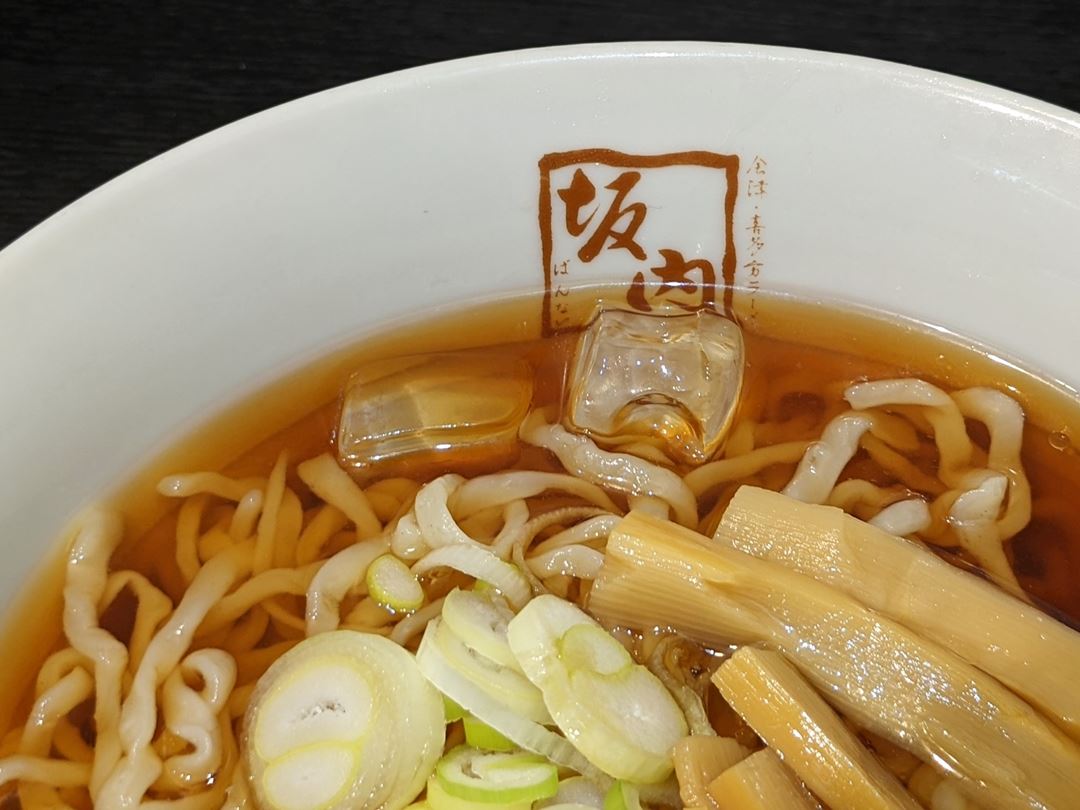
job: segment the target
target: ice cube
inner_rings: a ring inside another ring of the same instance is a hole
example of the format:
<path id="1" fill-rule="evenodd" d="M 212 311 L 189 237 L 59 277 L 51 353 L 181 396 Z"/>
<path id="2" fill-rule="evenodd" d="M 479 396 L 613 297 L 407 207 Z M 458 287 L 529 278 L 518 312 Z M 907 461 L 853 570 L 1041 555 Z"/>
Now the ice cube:
<path id="1" fill-rule="evenodd" d="M 428 354 L 370 363 L 352 374 L 343 396 L 337 439 L 339 461 L 359 479 L 395 474 L 426 479 L 449 470 L 466 473 L 483 472 L 511 464 L 518 455 L 517 428 L 529 411 L 532 395 L 532 370 L 526 361 L 509 353 L 483 349 L 463 352 Z"/>
<path id="2" fill-rule="evenodd" d="M 697 464 L 711 456 L 723 440 L 737 405 L 743 377 L 744 351 L 741 330 L 730 320 L 707 309 L 688 314 L 646 314 L 611 309 L 600 311 L 581 336 L 572 365 L 566 415 L 567 427 L 601 440 L 621 442 L 637 439 L 664 446 L 671 458 Z"/>

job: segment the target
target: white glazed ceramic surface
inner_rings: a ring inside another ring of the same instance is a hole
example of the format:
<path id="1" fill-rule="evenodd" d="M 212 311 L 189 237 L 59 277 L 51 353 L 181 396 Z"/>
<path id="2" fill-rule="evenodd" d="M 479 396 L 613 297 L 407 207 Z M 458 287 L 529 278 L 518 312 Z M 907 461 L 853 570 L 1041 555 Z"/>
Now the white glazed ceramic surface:
<path id="1" fill-rule="evenodd" d="M 595 148 L 624 154 L 622 167 L 583 158 L 556 158 L 549 185 L 552 261 L 576 257 L 553 282 L 650 277 L 661 248 L 676 248 L 687 263 L 700 253 L 718 275 L 725 261 L 736 282 L 871 305 L 971 335 L 1072 385 L 1080 384 L 1076 306 L 1080 288 L 1080 118 L 1072 113 L 977 84 L 884 63 L 817 53 L 736 45 L 636 44 L 540 50 L 435 65 L 327 91 L 240 122 L 151 161 L 69 207 L 0 254 L 0 601 L 6 602 L 69 516 L 191 425 L 286 369 L 409 313 L 510 292 L 544 289 L 540 160 L 547 154 Z M 648 256 L 620 265 L 611 239 L 596 264 L 581 259 L 584 243 L 606 215 Z M 719 164 L 634 168 L 659 154 L 708 152 Z M 558 207 L 576 166 L 585 170 L 572 218 Z M 645 194 L 648 217 L 635 231 L 633 201 Z"/>

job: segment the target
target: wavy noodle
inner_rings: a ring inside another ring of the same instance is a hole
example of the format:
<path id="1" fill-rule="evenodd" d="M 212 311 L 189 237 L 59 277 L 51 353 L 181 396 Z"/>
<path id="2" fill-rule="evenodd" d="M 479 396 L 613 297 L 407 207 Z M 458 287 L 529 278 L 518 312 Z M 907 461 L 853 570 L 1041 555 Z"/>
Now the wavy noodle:
<path id="1" fill-rule="evenodd" d="M 143 660 L 134 674 L 131 687 L 121 709 L 119 734 L 124 755 L 113 769 L 95 799 L 106 807 L 141 799 L 161 773 L 162 763 L 151 747 L 157 720 L 157 691 L 163 680 L 179 663 L 191 644 L 198 626 L 209 611 L 239 579 L 250 571 L 254 549 L 250 543 L 244 543 L 216 557 L 204 565 L 170 618 L 150 643 Z"/>
<path id="2" fill-rule="evenodd" d="M 599 514 L 592 517 L 587 517 L 580 522 L 551 536 L 535 546 L 531 550 L 533 554 L 544 554 L 563 547 L 573 545 L 585 545 L 606 540 L 615 524 L 621 519 L 618 515 Z"/>
<path id="3" fill-rule="evenodd" d="M 391 549 L 396 556 L 405 561 L 413 561 L 419 559 L 430 550 L 422 534 L 414 513 L 410 511 L 399 518 L 394 525 L 390 537 L 390 543 Z"/>
<path id="4" fill-rule="evenodd" d="M 743 419 L 733 426 L 724 442 L 722 449 L 722 457 L 729 458 L 744 455 L 754 450 L 756 443 L 756 437 L 757 423 L 750 419 Z"/>
<path id="5" fill-rule="evenodd" d="M 252 566 L 253 572 L 257 574 L 267 570 L 273 565 L 278 524 L 281 507 L 285 493 L 285 476 L 287 464 L 287 453 L 281 452 L 272 470 L 264 496 L 264 507 L 258 520 Z"/>
<path id="6" fill-rule="evenodd" d="M 672 461 L 662 448 L 643 439 L 632 441 L 610 443 L 611 448 L 617 452 L 629 454 L 661 466 L 670 466 Z"/>
<path id="7" fill-rule="evenodd" d="M 496 536 L 502 529 L 506 521 L 505 510 L 515 504 L 525 504 L 527 511 L 527 504 L 523 501 L 515 501 L 505 507 L 493 506 L 475 513 L 460 521 L 458 525 L 465 534 L 485 544 L 490 545 Z"/>
<path id="8" fill-rule="evenodd" d="M 926 502 L 919 498 L 911 498 L 894 503 L 882 509 L 879 513 L 869 520 L 870 524 L 892 534 L 900 536 L 907 536 L 917 534 L 929 527 L 932 519 Z"/>
<path id="9" fill-rule="evenodd" d="M 84 518 L 72 544 L 67 561 L 63 620 L 64 632 L 73 648 L 92 662 L 95 685 L 95 702 L 94 721 L 96 730 L 94 768 L 88 777 L 91 795 L 95 796 L 121 755 L 121 745 L 118 728 L 120 722 L 122 678 L 128 662 L 127 647 L 101 627 L 97 607 L 104 596 L 108 581 L 107 569 L 109 558 L 122 538 L 122 523 L 117 515 L 98 510 L 90 513 Z M 69 783 L 49 782 L 57 786 L 69 786 Z"/>
<path id="10" fill-rule="evenodd" d="M 948 520 L 962 545 L 988 573 L 1004 587 L 1017 595 L 1022 595 L 1022 591 L 1004 552 L 1003 541 L 998 524 L 998 517 L 1009 486 L 1007 477 L 1003 474 L 986 471 L 982 481 L 959 495 L 948 512 Z"/>
<path id="11" fill-rule="evenodd" d="M 990 438 L 987 466 L 994 471 L 1005 474 L 1009 481 L 1008 504 L 998 523 L 998 530 L 1002 540 L 1009 539 L 1027 526 L 1031 518 L 1031 489 L 1021 461 L 1024 415 L 1020 405 L 1005 394 L 990 388 L 973 388 L 956 392 L 953 396 L 962 414 L 966 417 L 977 420 L 986 425 Z"/>
<path id="12" fill-rule="evenodd" d="M 542 514 L 527 521 L 512 535 L 508 534 L 504 541 L 511 551 L 510 555 L 514 560 L 523 559 L 525 552 L 539 534 L 552 527 L 608 515 L 609 513 L 594 507 L 563 507 Z"/>
<path id="13" fill-rule="evenodd" d="M 68 718 L 60 718 L 53 733 L 52 745 L 62 758 L 70 761 L 91 764 L 94 758 L 94 750 L 83 738 L 80 732 L 71 722 Z"/>
<path id="14" fill-rule="evenodd" d="M 659 498 L 647 495 L 631 495 L 627 498 L 629 510 L 635 510 L 644 513 L 662 520 L 668 520 L 670 516 L 670 507 L 666 502 Z"/>
<path id="15" fill-rule="evenodd" d="M 267 480 L 259 478 L 234 479 L 215 472 L 197 472 L 166 477 L 158 483 L 157 492 L 168 497 L 187 498 L 202 494 L 212 495 L 228 501 L 239 502 L 253 489 L 264 490 Z"/>
<path id="16" fill-rule="evenodd" d="M 811 442 L 805 441 L 797 441 L 758 448 L 741 455 L 728 457 L 721 460 L 705 464 L 688 473 L 683 480 L 699 498 L 712 490 L 729 482 L 750 477 L 767 467 L 780 464 L 795 464 L 802 458 Z"/>
<path id="17" fill-rule="evenodd" d="M 970 466 L 973 450 L 973 446 L 967 434 L 963 416 L 953 399 L 941 389 L 922 380 L 909 378 L 877 381 L 857 384 L 845 390 L 844 397 L 856 410 L 911 405 L 921 406 L 922 411 L 933 430 L 933 436 L 939 452 L 939 476 L 946 484 L 953 486 L 959 477 Z"/>
<path id="18" fill-rule="evenodd" d="M 57 723 L 72 710 L 94 693 L 94 680 L 82 666 L 76 666 L 37 697 L 26 722 L 18 748 L 18 754 L 36 757 L 48 757 Z"/>
<path id="19" fill-rule="evenodd" d="M 238 543 L 252 536 L 255 530 L 259 516 L 263 508 L 264 498 L 263 491 L 254 488 L 243 496 L 238 503 L 231 517 L 228 532 L 233 542 Z"/>
<path id="20" fill-rule="evenodd" d="M 234 654 L 249 649 L 263 639 L 271 618 L 261 606 L 257 606 L 232 624 L 223 625 L 214 632 L 206 633 L 201 626 L 197 634 L 199 647 L 221 648 Z"/>
<path id="21" fill-rule="evenodd" d="M 273 544 L 272 567 L 277 568 L 283 568 L 297 565 L 296 554 L 303 525 L 304 514 L 299 498 L 291 489 L 285 489 L 283 495 L 279 511 Z"/>
<path id="22" fill-rule="evenodd" d="M 197 548 L 199 566 L 236 544 L 236 542 L 226 530 L 219 526 L 213 526 L 199 537 L 196 543 Z"/>
<path id="23" fill-rule="evenodd" d="M 935 497 L 945 491 L 946 487 L 940 480 L 923 472 L 905 456 L 895 450 L 887 443 L 871 432 L 862 437 L 861 444 L 871 459 L 885 471 L 909 489 Z"/>
<path id="24" fill-rule="evenodd" d="M 186 586 L 195 578 L 201 565 L 198 544 L 203 516 L 210 501 L 209 495 L 200 493 L 185 500 L 179 509 L 175 532 L 175 549 L 176 561 Z"/>
<path id="25" fill-rule="evenodd" d="M 890 532 L 964 547 L 995 579 L 1019 592 L 1002 544 L 1031 520 L 1031 490 L 1020 460 L 1024 413 L 1010 398 L 991 389 L 970 389 L 950 395 L 920 380 L 887 380 L 850 386 L 843 392 L 854 410 L 827 400 L 792 418 L 775 396 L 819 394 L 820 383 L 799 372 L 772 382 L 773 399 L 744 405 L 718 459 L 679 476 L 652 442 L 621 444 L 636 455 L 609 451 L 534 412 L 521 427 L 521 440 L 552 452 L 568 472 L 509 470 L 471 478 L 445 474 L 422 486 L 409 478 L 384 479 L 362 488 L 326 453 L 295 466 L 303 487 L 290 488 L 286 455 L 280 454 L 267 478 L 236 478 L 201 472 L 164 478 L 158 491 L 184 500 L 161 532 L 175 532 L 175 568 L 187 589 L 174 607 L 177 577 L 169 554 L 156 582 L 133 570 L 108 571 L 123 529 L 118 518 L 97 510 L 83 518 L 71 544 L 64 595 L 64 630 L 70 645 L 49 656 L 39 670 L 29 719 L 5 738 L 7 757 L 0 759 L 0 785 L 15 782 L 25 807 L 134 807 L 173 810 L 252 807 L 235 735 L 259 677 L 302 638 L 342 627 L 380 634 L 413 650 L 425 626 L 441 612 L 444 594 L 477 578 L 492 584 L 518 606 L 534 594 L 549 592 L 584 600 L 604 561 L 606 539 L 628 506 L 711 533 L 737 487 L 748 482 L 780 488 L 799 498 L 838 506 Z M 393 613 L 366 596 L 365 574 L 373 559 L 389 552 L 408 562 L 424 588 L 425 604 L 411 614 Z M 700 694 L 680 678 L 679 640 L 646 632 L 639 651 L 680 703 L 697 734 L 710 731 Z M 101 616 L 127 607 L 134 604 L 127 645 L 101 626 Z M 966 433 L 965 417 L 985 424 L 991 441 L 985 454 Z M 931 438 L 939 452 L 936 471 L 911 460 L 929 454 Z M 851 468 L 865 478 L 839 480 L 860 448 L 866 451 Z"/>
<path id="26" fill-rule="evenodd" d="M 267 600 L 280 595 L 306 595 L 313 579 L 324 563 L 314 563 L 301 568 L 280 568 L 261 572 L 245 582 L 218 602 L 206 616 L 199 628 L 199 635 L 208 634 L 234 622 L 254 607 Z"/>
<path id="27" fill-rule="evenodd" d="M 530 518 L 530 513 L 527 503 L 523 500 L 515 500 L 505 505 L 502 510 L 502 526 L 491 542 L 491 549 L 494 554 L 502 559 L 506 559 L 515 544 L 517 535 L 524 530 Z"/>
<path id="28" fill-rule="evenodd" d="M 828 505 L 838 507 L 846 512 L 853 513 L 858 511 L 860 507 L 867 507 L 875 514 L 891 504 L 901 500 L 908 494 L 906 490 L 889 487 L 881 487 L 863 479 L 849 479 L 838 484 L 833 488 L 826 501 Z"/>
<path id="29" fill-rule="evenodd" d="M 80 667 L 90 670 L 93 666 L 93 662 L 73 647 L 67 647 L 53 653 L 46 658 L 39 669 L 35 683 L 34 691 L 35 697 L 39 696 L 54 685 L 72 670 Z"/>
<path id="30" fill-rule="evenodd" d="M 324 454 L 299 464 L 296 469 L 298 476 L 321 500 L 336 507 L 355 525 L 358 537 L 364 539 L 376 536 L 382 531 L 382 527 L 363 491 L 349 475 L 341 468 L 330 454 Z"/>
<path id="31" fill-rule="evenodd" d="M 448 504 L 451 496 L 461 485 L 464 480 L 461 475 L 449 474 L 435 479 L 420 489 L 416 495 L 413 507 L 416 523 L 428 550 L 448 545 L 463 544 L 482 545 L 465 533 L 460 527 L 452 515 Z"/>
<path id="32" fill-rule="evenodd" d="M 341 626 L 350 629 L 360 630 L 364 632 L 378 632 L 382 631 L 395 621 L 395 614 L 371 598 L 361 598 L 342 620 Z"/>
<path id="33" fill-rule="evenodd" d="M 236 679 L 236 665 L 233 657 L 220 650 L 202 649 L 188 655 L 167 677 L 162 688 L 162 712 L 167 730 L 188 744 L 191 750 L 171 756 L 163 762 L 163 777 L 167 786 L 176 789 L 186 789 L 208 783 L 223 765 L 224 751 L 218 717 L 225 709 Z M 197 690 L 188 685 L 192 679 L 203 685 Z"/>
<path id="34" fill-rule="evenodd" d="M 568 474 L 522 470 L 510 471 L 477 477 L 464 482 L 454 495 L 451 507 L 453 513 L 458 519 L 463 519 L 482 509 L 535 497 L 550 491 L 558 491 L 573 495 L 606 511 L 615 512 L 619 509 L 599 485 Z"/>
<path id="35" fill-rule="evenodd" d="M 597 577 L 604 562 L 604 554 L 596 549 L 584 545 L 577 544 L 558 547 L 527 557 L 526 562 L 534 574 L 541 579 L 554 575 L 566 576 L 581 579 L 592 580 Z"/>
<path id="36" fill-rule="evenodd" d="M 297 565 L 305 565 L 318 559 L 330 538 L 344 528 L 349 522 L 345 514 L 335 507 L 330 505 L 323 505 L 317 509 L 314 516 L 303 529 L 298 539 L 295 556 Z"/>
<path id="37" fill-rule="evenodd" d="M 844 468 L 857 452 L 861 438 L 872 426 L 872 418 L 861 414 L 845 413 L 833 419 L 825 428 L 820 439 L 808 447 L 793 476 L 782 491 L 785 495 L 807 503 L 820 504 L 826 501 Z"/>
<path id="38" fill-rule="evenodd" d="M 867 408 L 859 411 L 872 419 L 868 435 L 864 435 L 864 441 L 871 437 L 896 450 L 910 453 L 918 450 L 921 443 L 918 433 L 912 423 L 901 416 L 876 408 Z"/>
<path id="39" fill-rule="evenodd" d="M 365 588 L 363 580 L 369 565 L 377 558 L 389 550 L 389 542 L 384 538 L 375 538 L 353 545 L 338 553 L 323 564 L 311 581 L 306 594 L 306 634 L 310 636 L 336 629 L 340 623 L 340 605 L 345 596 L 352 590 Z"/>
<path id="40" fill-rule="evenodd" d="M 88 764 L 55 760 L 42 757 L 15 755 L 0 760 L 0 786 L 17 781 L 47 784 L 56 787 L 86 787 L 90 779 L 91 768 Z"/>
<path id="41" fill-rule="evenodd" d="M 129 570 L 123 570 L 109 575 L 105 592 L 101 601 L 100 612 L 103 613 L 108 605 L 124 590 L 131 592 L 136 600 L 136 610 L 132 629 L 127 645 L 129 653 L 129 666 L 133 668 L 138 666 L 150 641 L 160 624 L 168 617 L 173 607 L 172 600 L 140 573 Z"/>
<path id="42" fill-rule="evenodd" d="M 547 424 L 541 412 L 535 412 L 522 423 L 520 435 L 525 442 L 550 450 L 568 471 L 593 483 L 632 495 L 651 495 L 665 500 L 672 508 L 676 521 L 685 526 L 696 527 L 698 519 L 696 499 L 693 493 L 677 474 L 666 468 L 627 454 L 613 453 L 603 450 L 585 436 L 571 434 L 558 424 Z"/>

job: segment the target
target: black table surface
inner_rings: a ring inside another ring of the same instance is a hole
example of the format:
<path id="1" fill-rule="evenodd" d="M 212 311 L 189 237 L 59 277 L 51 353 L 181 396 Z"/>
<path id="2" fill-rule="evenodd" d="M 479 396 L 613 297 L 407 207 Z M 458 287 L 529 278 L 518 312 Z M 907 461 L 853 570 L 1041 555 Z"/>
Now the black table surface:
<path id="1" fill-rule="evenodd" d="M 402 68 L 480 53 L 567 43 L 637 40 L 700 40 L 767 43 L 857 54 L 916 65 L 994 84 L 1080 111 L 1080 2 L 1069 0 L 939 2 L 887 0 L 738 0 L 553 0 L 469 0 L 465 2 L 397 2 L 393 0 L 235 0 L 231 2 L 0 0 L 0 247 L 74 199 L 129 168 L 184 141 L 246 115 L 315 91 Z"/>

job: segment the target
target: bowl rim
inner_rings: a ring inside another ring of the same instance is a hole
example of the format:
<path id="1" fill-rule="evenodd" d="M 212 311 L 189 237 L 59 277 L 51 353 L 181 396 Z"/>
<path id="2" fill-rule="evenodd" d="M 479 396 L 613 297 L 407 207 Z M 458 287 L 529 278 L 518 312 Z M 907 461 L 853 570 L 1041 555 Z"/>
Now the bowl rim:
<path id="1" fill-rule="evenodd" d="M 998 86 L 942 72 L 873 57 L 794 47 L 733 42 L 643 40 L 607 43 L 585 43 L 500 51 L 435 62 L 356 80 L 291 99 L 230 122 L 189 139 L 139 163 L 71 201 L 0 249 L 0 283 L 19 265 L 19 254 L 50 238 L 69 221 L 113 195 L 123 195 L 142 185 L 153 185 L 157 177 L 220 146 L 325 106 L 362 103 L 364 99 L 399 92 L 414 86 L 454 80 L 475 73 L 490 73 L 537 64 L 581 61 L 641 59 L 758 59 L 774 62 L 787 62 L 869 75 L 906 89 L 918 89 L 930 95 L 946 96 L 984 108 L 992 113 L 1016 116 L 1030 123 L 1080 136 L 1080 113 Z"/>

